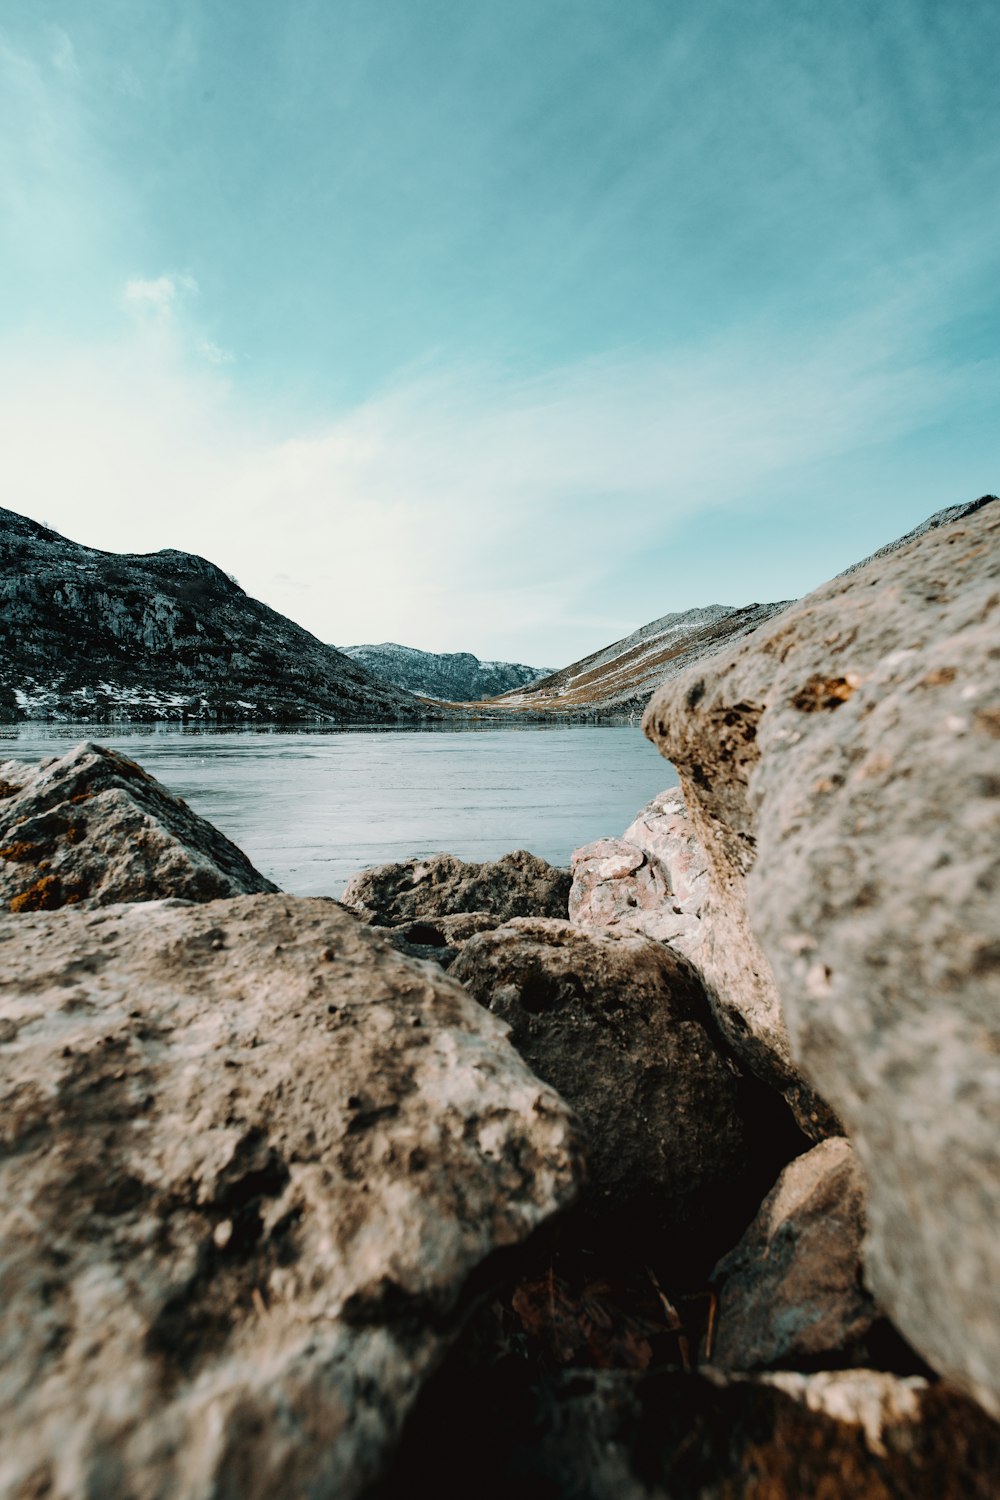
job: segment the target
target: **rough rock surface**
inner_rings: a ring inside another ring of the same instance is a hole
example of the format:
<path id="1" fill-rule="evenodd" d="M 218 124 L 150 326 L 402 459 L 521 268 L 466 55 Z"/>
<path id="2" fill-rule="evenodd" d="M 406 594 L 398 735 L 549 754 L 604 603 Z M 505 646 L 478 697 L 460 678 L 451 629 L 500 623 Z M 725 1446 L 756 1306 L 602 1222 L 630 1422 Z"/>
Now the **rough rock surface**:
<path id="1" fill-rule="evenodd" d="M 441 1500 L 466 1500 L 473 1471 L 477 1500 L 508 1500 L 513 1494 L 576 1500 L 993 1500 L 1000 1491 L 1000 1429 L 978 1407 L 959 1394 L 916 1377 L 902 1378 L 865 1369 L 734 1378 L 665 1371 L 641 1375 L 612 1371 L 576 1371 L 529 1382 L 510 1359 L 484 1377 L 460 1371 L 405 1439 L 390 1484 L 377 1500 L 428 1490 Z"/>
<path id="2" fill-rule="evenodd" d="M 431 966 L 409 963 L 330 901 L 260 895 L 201 906 L 173 902 L 0 918 L 0 1148 L 0 1367 L 0 1495 L 62 1500 L 189 1497 L 241 1500 L 302 1496 L 343 1500 L 364 1492 L 381 1471 L 422 1381 L 455 1331 L 468 1278 L 494 1250 L 515 1245 L 575 1195 L 574 1130 L 563 1102 L 530 1073 L 507 1042 L 504 1027 Z"/>
<path id="3" fill-rule="evenodd" d="M 284 722 L 398 722 L 447 715 L 385 682 L 261 602 L 250 598 L 235 580 L 207 559 L 172 549 L 144 555 L 110 553 L 80 545 L 17 513 L 0 508 L 0 719 L 68 718 L 77 721 L 173 719 Z"/>
<path id="4" fill-rule="evenodd" d="M 793 1368 L 807 1360 L 812 1368 L 852 1349 L 870 1328 L 878 1312 L 861 1279 L 861 1255 L 865 1224 L 865 1184 L 854 1153 L 846 1138 L 829 1138 L 786 1166 L 739 1245 L 719 1263 L 713 1276 L 718 1296 L 711 1361 L 718 1368 L 743 1371 L 780 1366 Z"/>
<path id="5" fill-rule="evenodd" d="M 669 788 L 650 801 L 620 838 L 600 839 L 573 852 L 571 864 L 573 879 L 569 899 L 570 919 L 582 926 L 623 928 L 643 933 L 659 941 L 666 941 L 688 958 L 697 959 L 701 935 L 701 911 L 709 880 L 704 853 L 692 831 L 680 788 Z"/>
<path id="6" fill-rule="evenodd" d="M 631 1219 L 675 1230 L 690 1223 L 693 1242 L 697 1224 L 739 1173 L 744 1163 L 745 1143 L 734 1067 L 718 1053 L 704 995 L 690 966 L 668 948 L 637 934 L 581 931 L 565 921 L 521 919 L 469 939 L 449 973 L 510 1026 L 512 1042 L 539 1077 L 552 1084 L 579 1114 L 587 1139 L 591 1201 L 605 1217 L 627 1211 Z"/>
<path id="7" fill-rule="evenodd" d="M 229 896 L 276 891 L 234 844 L 129 758 L 91 743 L 82 743 L 61 757 L 32 766 L 16 762 L 0 763 L 0 906 L 15 912 L 50 910 L 67 905 L 93 906 L 174 897 L 201 902 Z"/>
<path id="8" fill-rule="evenodd" d="M 350 879 L 341 900 L 364 918 L 386 924 L 402 919 L 431 918 L 482 912 L 506 919 L 523 916 L 566 917 L 571 876 L 568 870 L 557 868 L 527 851 L 519 849 L 491 862 L 467 863 L 451 855 L 442 854 L 380 866 L 359 872 Z"/>
<path id="9" fill-rule="evenodd" d="M 1000 929 L 1000 505 L 994 500 L 819 589 L 738 648 L 666 687 L 650 704 L 645 727 L 679 771 L 693 821 L 712 867 L 713 894 L 728 922 L 729 997 L 753 1032 L 779 1031 L 782 1008 L 795 1058 L 845 1121 L 870 1185 L 867 1273 L 873 1291 L 898 1328 L 929 1362 L 1000 1412 Z M 742 974 L 735 958 L 752 928 L 761 946 Z"/>
<path id="10" fill-rule="evenodd" d="M 469 912 L 440 917 L 396 920 L 392 925 L 371 924 L 372 930 L 384 937 L 400 952 L 412 957 L 435 962 L 445 969 L 449 968 L 466 941 L 478 932 L 492 930 L 503 924 L 504 919 L 486 912 Z"/>

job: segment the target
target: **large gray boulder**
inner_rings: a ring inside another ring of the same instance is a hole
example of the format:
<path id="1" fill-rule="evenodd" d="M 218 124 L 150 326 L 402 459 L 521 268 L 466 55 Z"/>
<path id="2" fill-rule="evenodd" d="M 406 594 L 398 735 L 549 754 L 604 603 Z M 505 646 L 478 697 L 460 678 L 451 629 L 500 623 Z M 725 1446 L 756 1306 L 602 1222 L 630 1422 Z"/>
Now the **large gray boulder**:
<path id="1" fill-rule="evenodd" d="M 330 901 L 259 895 L 197 906 L 172 901 L 0 918 L 0 1049 L 4 1055 L 0 1093 L 0 1496 L 158 1500 L 176 1496 L 247 1500 L 278 1496 L 341 1500 L 364 1493 L 382 1471 L 422 1383 L 461 1324 L 470 1278 L 495 1251 L 515 1246 L 575 1196 L 579 1165 L 574 1130 L 564 1103 L 531 1074 L 506 1040 L 506 1028 L 434 968 L 404 959 Z"/>
<path id="2" fill-rule="evenodd" d="M 274 892 L 277 888 L 259 873 L 235 845 L 133 761 L 115 751 L 84 742 L 60 757 L 32 766 L 12 761 L 0 764 L 0 908 L 18 913 L 75 905 L 88 908 L 115 903 L 175 897 L 201 902 L 243 894 Z"/>
<path id="3" fill-rule="evenodd" d="M 511 1041 L 535 1072 L 559 1091 L 580 1117 L 586 1135 L 590 1202 L 610 1223 L 652 1226 L 668 1255 L 693 1248 L 710 1212 L 730 1196 L 746 1162 L 746 1142 L 735 1067 L 719 1054 L 704 994 L 689 964 L 666 947 L 638 934 L 579 930 L 566 921 L 522 919 L 469 938 L 449 973 L 511 1027 Z"/>
<path id="4" fill-rule="evenodd" d="M 1000 1412 L 1000 871 L 1000 504 L 993 501 L 822 587 L 732 650 L 664 687 L 647 710 L 644 728 L 679 771 L 692 821 L 711 864 L 718 993 L 728 996 L 731 1024 L 808 1076 L 841 1116 L 870 1184 L 867 1273 L 874 1292 L 900 1330 L 931 1364 Z"/>
<path id="5" fill-rule="evenodd" d="M 865 1184 L 852 1147 L 845 1138 L 829 1138 L 788 1164 L 738 1245 L 718 1265 L 713 1275 L 718 1297 L 710 1361 L 721 1369 L 743 1371 L 775 1367 L 793 1368 L 832 1361 L 856 1348 L 873 1324 L 878 1312 L 862 1281 L 862 1244 L 865 1228 Z"/>
<path id="6" fill-rule="evenodd" d="M 451 916 L 468 913 L 485 913 L 504 919 L 526 916 L 566 918 L 571 874 L 526 851 L 516 850 L 495 861 L 469 863 L 446 853 L 379 866 L 354 874 L 340 899 L 355 911 L 365 920 L 386 925 L 404 919 Z"/>

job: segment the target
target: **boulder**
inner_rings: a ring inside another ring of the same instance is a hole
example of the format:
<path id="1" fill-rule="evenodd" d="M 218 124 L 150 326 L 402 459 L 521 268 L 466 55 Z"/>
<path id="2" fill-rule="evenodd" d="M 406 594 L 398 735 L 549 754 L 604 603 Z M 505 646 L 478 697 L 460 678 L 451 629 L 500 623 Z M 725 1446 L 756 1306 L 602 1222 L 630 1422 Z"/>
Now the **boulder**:
<path id="1" fill-rule="evenodd" d="M 725 997 L 732 1032 L 742 1026 L 757 1048 L 802 1069 L 841 1117 L 859 1155 L 870 1189 L 866 1274 L 872 1290 L 896 1326 L 930 1364 L 1000 1412 L 1000 889 L 1000 685 L 1000 504 L 993 501 L 820 588 L 735 648 L 664 687 L 647 709 L 645 729 L 678 769 L 695 829 L 710 862 L 716 997 Z"/>
<path id="2" fill-rule="evenodd" d="M 571 862 L 573 880 L 569 897 L 569 916 L 576 924 L 589 927 L 615 927 L 638 932 L 667 943 L 686 956 L 697 961 L 701 932 L 701 910 L 709 879 L 704 853 L 692 832 L 681 790 L 672 787 L 651 800 L 620 838 L 604 838 L 574 851 Z"/>
<path id="3" fill-rule="evenodd" d="M 687 1260 L 732 1195 L 733 1185 L 745 1165 L 746 1143 L 735 1067 L 718 1052 L 704 995 L 691 967 L 672 950 L 638 934 L 582 930 L 565 921 L 521 919 L 469 939 L 449 973 L 510 1026 L 512 1042 L 537 1075 L 553 1086 L 578 1114 L 586 1135 L 591 1207 L 619 1228 L 623 1219 L 657 1233 L 668 1258 Z"/>
<path id="4" fill-rule="evenodd" d="M 575 1197 L 579 1172 L 574 1130 L 564 1103 L 531 1074 L 506 1040 L 506 1028 L 432 967 L 407 961 L 331 901 L 265 895 L 196 905 L 171 901 L 0 918 L 0 1148 L 0 1358 L 0 1494 L 58 1499 L 190 1496 L 258 1500 L 277 1495 L 342 1500 L 367 1492 L 387 1462 L 408 1409 L 458 1328 L 487 1258 L 518 1243 Z"/>
<path id="5" fill-rule="evenodd" d="M 719 1263 L 713 1275 L 718 1301 L 713 1326 L 712 1363 L 719 1368 L 739 1371 L 829 1363 L 857 1347 L 874 1322 L 878 1312 L 862 1281 L 862 1245 L 865 1227 L 865 1184 L 854 1153 L 847 1139 L 829 1138 L 788 1164 L 739 1244 Z"/>
<path id="6" fill-rule="evenodd" d="M 173 897 L 199 902 L 245 894 L 274 892 L 277 888 L 257 871 L 237 847 L 133 761 L 115 751 L 84 742 L 61 757 L 30 766 L 11 761 L 0 764 L 0 908 L 25 913 L 75 905 L 86 908 Z"/>
<path id="7" fill-rule="evenodd" d="M 372 930 L 384 937 L 399 951 L 410 957 L 432 961 L 447 971 L 466 941 L 480 931 L 492 930 L 503 924 L 504 919 L 486 912 L 470 912 L 434 918 L 398 919 L 389 925 L 371 924 Z"/>
<path id="8" fill-rule="evenodd" d="M 571 874 L 524 850 L 516 850 L 493 862 L 468 863 L 448 854 L 437 854 L 421 860 L 416 858 L 361 871 L 352 877 L 340 899 L 368 921 L 387 924 L 400 920 L 484 912 L 503 919 L 526 916 L 566 918 Z"/>

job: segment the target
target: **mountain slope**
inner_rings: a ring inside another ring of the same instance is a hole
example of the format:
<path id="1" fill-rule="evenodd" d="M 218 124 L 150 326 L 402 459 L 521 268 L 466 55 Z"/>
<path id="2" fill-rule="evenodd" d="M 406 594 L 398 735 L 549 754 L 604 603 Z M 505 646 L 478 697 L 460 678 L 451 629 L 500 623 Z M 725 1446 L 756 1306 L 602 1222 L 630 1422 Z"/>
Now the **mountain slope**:
<path id="1" fill-rule="evenodd" d="M 456 702 L 479 701 L 525 686 L 548 674 L 550 668 L 534 668 L 523 664 L 480 660 L 470 653 L 431 653 L 393 643 L 386 642 L 378 645 L 360 645 L 338 648 L 346 655 L 386 681 L 414 693 L 441 700 Z"/>
<path id="2" fill-rule="evenodd" d="M 738 608 L 716 605 L 661 617 L 611 645 L 523 689 L 507 693 L 488 706 L 492 709 L 578 719 L 598 719 L 638 714 L 654 688 L 703 657 L 711 656 L 785 609 L 792 601 L 767 604 L 753 604 Z M 894 539 L 837 576 L 847 576 L 876 559 L 887 556 L 927 532 L 971 514 L 997 499 L 987 494 L 975 500 L 940 510 L 905 535 Z"/>
<path id="3" fill-rule="evenodd" d="M 399 722 L 427 716 L 427 706 L 372 675 L 289 620 L 249 596 L 217 566 L 199 557 L 170 549 L 147 555 L 113 554 L 82 546 L 16 513 L 0 508 L 0 716 L 8 721 L 21 718 L 122 719 L 211 719 L 276 722 Z"/>
<path id="4" fill-rule="evenodd" d="M 701 657 L 713 654 L 787 607 L 786 603 L 753 604 L 742 607 L 714 605 L 661 617 L 620 640 L 523 689 L 503 695 L 490 707 L 574 718 L 600 718 L 639 713 L 654 688 Z"/>

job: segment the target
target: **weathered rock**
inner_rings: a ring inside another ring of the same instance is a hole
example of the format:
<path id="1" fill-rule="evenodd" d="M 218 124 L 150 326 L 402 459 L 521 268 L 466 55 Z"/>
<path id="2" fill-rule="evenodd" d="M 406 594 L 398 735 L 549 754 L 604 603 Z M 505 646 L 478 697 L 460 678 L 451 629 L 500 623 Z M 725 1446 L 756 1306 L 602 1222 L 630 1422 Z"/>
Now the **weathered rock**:
<path id="1" fill-rule="evenodd" d="M 728 974 L 716 986 L 761 1042 L 776 1045 L 785 1019 L 795 1058 L 842 1117 L 870 1183 L 867 1279 L 895 1325 L 929 1362 L 1000 1412 L 1000 904 L 1000 690 L 1000 504 L 993 502 L 818 590 L 739 647 L 664 689 L 649 707 L 645 729 L 680 771 L 692 819 L 712 866 L 714 921 L 729 923 L 718 944 Z"/>
<path id="2" fill-rule="evenodd" d="M 398 920 L 484 912 L 505 919 L 524 916 L 567 917 L 571 872 L 557 868 L 525 850 L 517 850 L 489 863 L 468 863 L 446 853 L 390 864 L 359 872 L 349 881 L 341 900 L 363 917 L 383 924 Z"/>
<path id="3" fill-rule="evenodd" d="M 429 1488 L 439 1500 L 465 1500 L 473 1472 L 478 1500 L 503 1500 L 519 1495 L 586 1500 L 902 1500 L 993 1500 L 1000 1491 L 1000 1428 L 964 1396 L 916 1377 L 902 1378 L 866 1369 L 736 1378 L 665 1371 L 640 1375 L 617 1371 L 576 1371 L 530 1379 L 518 1362 L 507 1359 L 487 1371 L 448 1370 L 403 1443 L 396 1468 L 379 1500 Z"/>
<path id="4" fill-rule="evenodd" d="M 0 1433 L 0 1494 L 67 1500 L 212 1496 L 219 1500 L 306 1496 L 341 1500 L 365 1492 L 386 1463 L 406 1412 L 458 1325 L 468 1278 L 495 1250 L 515 1245 L 575 1195 L 576 1159 L 573 1128 L 563 1102 L 529 1072 L 506 1040 L 505 1028 L 444 976 L 402 958 L 331 901 L 260 895 L 200 906 L 171 902 L 0 918 L 0 1022 L 4 1072 L 0 1092 Z"/>
<path id="5" fill-rule="evenodd" d="M 740 1244 L 719 1263 L 713 1275 L 718 1297 L 711 1362 L 719 1368 L 744 1371 L 779 1366 L 793 1368 L 807 1360 L 812 1367 L 855 1348 L 878 1316 L 873 1300 L 862 1284 L 862 1244 L 865 1226 L 865 1184 L 854 1153 L 847 1139 L 830 1137 L 787 1165 Z"/>
<path id="6" fill-rule="evenodd" d="M 718 1053 L 704 995 L 690 966 L 667 947 L 637 934 L 581 930 L 564 921 L 521 919 L 470 939 L 450 971 L 475 997 L 511 1026 L 511 1040 L 535 1072 L 572 1104 L 586 1129 L 591 1202 L 604 1215 L 627 1213 L 632 1221 L 655 1225 L 677 1241 L 675 1255 L 697 1243 L 701 1220 L 717 1211 L 744 1165 L 746 1145 L 735 1068 Z"/>
<path id="7" fill-rule="evenodd" d="M 709 881 L 704 853 L 693 834 L 681 791 L 673 787 L 653 798 L 619 839 L 602 839 L 575 851 L 571 860 L 573 880 L 569 898 L 569 916 L 576 924 L 591 927 L 615 927 L 640 932 L 659 941 L 666 941 L 685 956 L 697 960 L 701 934 L 701 910 Z"/>
<path id="8" fill-rule="evenodd" d="M 202 902 L 222 897 L 277 891 L 234 844 L 134 762 L 119 753 L 84 742 L 63 756 L 31 767 L 15 762 L 0 763 L 0 904 L 14 912 L 49 910 L 74 904 L 86 907 L 173 897 Z"/>
<path id="9" fill-rule="evenodd" d="M 433 918 L 401 919 L 386 927 L 372 922 L 372 930 L 384 937 L 400 952 L 412 957 L 435 962 L 444 969 L 448 969 L 467 940 L 478 932 L 491 930 L 503 924 L 503 918 L 484 912 L 469 912 Z"/>

